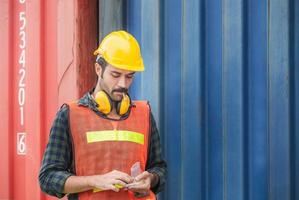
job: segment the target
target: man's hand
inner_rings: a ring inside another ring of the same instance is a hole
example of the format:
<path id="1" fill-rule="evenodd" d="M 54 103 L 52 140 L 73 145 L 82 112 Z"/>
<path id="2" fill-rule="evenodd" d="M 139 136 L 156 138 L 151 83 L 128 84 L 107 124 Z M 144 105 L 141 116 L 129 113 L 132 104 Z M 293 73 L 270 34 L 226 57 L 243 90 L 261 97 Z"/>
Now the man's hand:
<path id="1" fill-rule="evenodd" d="M 139 194 L 145 194 L 141 196 L 145 196 L 149 194 L 149 189 L 150 191 L 151 186 L 157 182 L 157 175 L 150 173 L 146 171 L 144 171 L 144 172 L 138 175 L 135 179 L 133 183 L 127 185 L 127 188 L 132 191 Z"/>
<path id="2" fill-rule="evenodd" d="M 126 187 L 127 184 L 132 183 L 134 179 L 132 177 L 125 173 L 120 171 L 114 170 L 110 172 L 102 175 L 97 175 L 89 176 L 87 181 L 89 186 L 93 188 L 97 188 L 101 190 L 112 190 L 116 192 L 118 192 L 122 187 Z M 114 186 L 116 185 L 120 186 L 118 187 Z"/>

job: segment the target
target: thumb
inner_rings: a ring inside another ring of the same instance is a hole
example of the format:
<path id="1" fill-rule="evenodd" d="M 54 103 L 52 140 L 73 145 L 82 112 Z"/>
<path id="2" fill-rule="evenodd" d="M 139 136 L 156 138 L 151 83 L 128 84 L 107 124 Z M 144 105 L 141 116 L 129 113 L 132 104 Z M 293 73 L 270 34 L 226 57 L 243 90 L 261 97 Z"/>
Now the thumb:
<path id="1" fill-rule="evenodd" d="M 140 180 L 148 178 L 150 176 L 149 172 L 145 171 L 144 172 L 135 177 L 136 182 L 137 181 L 141 181 Z"/>

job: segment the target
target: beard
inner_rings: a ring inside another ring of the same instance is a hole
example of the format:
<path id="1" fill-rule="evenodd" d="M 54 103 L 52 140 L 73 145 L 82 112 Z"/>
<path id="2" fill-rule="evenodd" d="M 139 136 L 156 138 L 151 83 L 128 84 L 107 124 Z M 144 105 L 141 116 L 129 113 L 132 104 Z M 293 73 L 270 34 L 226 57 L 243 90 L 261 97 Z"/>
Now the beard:
<path id="1" fill-rule="evenodd" d="M 128 90 L 127 88 L 120 88 L 116 89 L 113 89 L 111 92 L 110 97 L 113 101 L 118 102 L 122 100 L 123 96 L 123 95 L 127 94 Z"/>
<path id="2" fill-rule="evenodd" d="M 117 102 L 121 101 L 122 99 L 124 94 L 127 94 L 128 90 L 128 88 L 120 88 L 112 89 L 111 92 L 108 86 L 103 80 L 102 78 L 99 83 L 100 88 L 106 92 L 109 96 L 112 101 Z"/>

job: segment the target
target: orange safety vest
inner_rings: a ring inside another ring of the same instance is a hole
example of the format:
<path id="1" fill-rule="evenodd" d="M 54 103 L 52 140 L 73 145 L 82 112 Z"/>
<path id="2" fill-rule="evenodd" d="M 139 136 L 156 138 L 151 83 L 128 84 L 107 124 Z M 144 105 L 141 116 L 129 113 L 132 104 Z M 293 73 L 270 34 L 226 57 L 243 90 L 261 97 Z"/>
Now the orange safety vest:
<path id="1" fill-rule="evenodd" d="M 147 102 L 139 101 L 135 101 L 127 118 L 123 120 L 113 121 L 99 116 L 88 107 L 80 106 L 76 103 L 69 103 L 70 128 L 73 141 L 75 168 L 76 175 L 80 176 L 84 176 L 108 173 L 113 170 L 118 170 L 126 173 L 130 175 L 132 165 L 137 162 L 140 162 L 141 170 L 145 170 L 148 152 L 149 138 L 149 126 L 150 110 Z M 99 191 L 92 190 L 79 193 L 79 200 L 97 200 L 101 199 L 112 200 L 131 200 L 135 199 L 142 200 L 152 200 L 156 199 L 154 193 L 150 191 L 150 195 L 142 198 L 136 198 L 131 191 L 120 190 L 118 193 L 111 190 Z"/>

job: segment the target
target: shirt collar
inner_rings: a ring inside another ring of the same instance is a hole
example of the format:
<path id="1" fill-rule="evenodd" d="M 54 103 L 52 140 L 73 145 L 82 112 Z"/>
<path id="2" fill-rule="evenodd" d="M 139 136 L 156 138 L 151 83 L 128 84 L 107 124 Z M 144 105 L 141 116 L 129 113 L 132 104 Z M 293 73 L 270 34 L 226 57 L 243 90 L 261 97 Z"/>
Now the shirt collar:
<path id="1" fill-rule="evenodd" d="M 86 95 L 85 93 L 83 97 L 79 99 L 78 104 L 78 105 L 92 108 L 92 109 L 96 109 L 98 106 L 98 104 L 97 104 L 92 96 L 93 90 L 95 89 L 92 89 L 92 90 L 86 93 Z"/>

